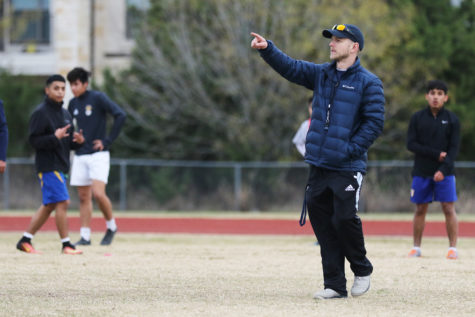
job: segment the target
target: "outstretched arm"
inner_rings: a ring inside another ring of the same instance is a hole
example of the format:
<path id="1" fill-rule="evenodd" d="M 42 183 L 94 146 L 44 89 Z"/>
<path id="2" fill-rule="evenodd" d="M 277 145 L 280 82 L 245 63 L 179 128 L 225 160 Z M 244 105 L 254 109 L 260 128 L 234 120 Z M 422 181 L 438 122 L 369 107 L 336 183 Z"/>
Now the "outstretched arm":
<path id="1" fill-rule="evenodd" d="M 312 90 L 315 88 L 316 74 L 318 66 L 316 64 L 291 58 L 278 49 L 271 41 L 268 41 L 258 33 L 252 32 L 250 34 L 254 37 L 251 42 L 251 47 L 259 51 L 261 56 L 275 71 L 288 80 L 292 82 Z"/>

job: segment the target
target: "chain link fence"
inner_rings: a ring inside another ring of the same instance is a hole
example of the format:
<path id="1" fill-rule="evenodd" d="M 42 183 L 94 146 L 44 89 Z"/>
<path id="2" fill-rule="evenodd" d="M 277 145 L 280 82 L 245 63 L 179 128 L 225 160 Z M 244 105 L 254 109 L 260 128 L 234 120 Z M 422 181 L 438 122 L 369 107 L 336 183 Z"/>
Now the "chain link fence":
<path id="1" fill-rule="evenodd" d="M 300 211 L 308 174 L 308 165 L 302 162 L 222 162 L 174 161 L 129 159 L 112 159 L 110 176 L 107 191 L 116 210 L 166 210 L 189 211 L 208 210 L 231 211 Z M 360 212 L 413 212 L 414 206 L 409 201 L 412 161 L 369 161 L 368 170 L 363 182 L 360 204 Z M 36 209 L 41 202 L 41 193 L 35 173 L 33 160 L 26 158 L 13 158 L 8 160 L 8 167 L 5 174 L 0 176 L 0 192 L 4 210 L 13 210 Z M 475 162 L 457 162 L 457 189 L 459 200 L 456 205 L 458 213 L 473 213 L 474 199 Z M 78 199 L 75 189 L 70 187 L 71 209 L 78 209 Z"/>

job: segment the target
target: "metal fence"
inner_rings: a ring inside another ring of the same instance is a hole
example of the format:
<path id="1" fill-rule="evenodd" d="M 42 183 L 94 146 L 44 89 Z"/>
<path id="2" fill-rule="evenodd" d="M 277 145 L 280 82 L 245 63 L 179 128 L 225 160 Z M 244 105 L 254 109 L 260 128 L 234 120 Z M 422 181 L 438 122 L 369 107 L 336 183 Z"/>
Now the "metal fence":
<path id="1" fill-rule="evenodd" d="M 308 173 L 308 165 L 303 162 L 227 162 L 173 161 L 137 159 L 112 159 L 110 176 L 107 191 L 115 208 L 119 210 L 198 210 L 279 211 L 300 210 Z M 414 207 L 409 201 L 412 161 L 370 161 L 361 194 L 360 210 L 364 212 L 412 212 Z M 41 203 L 41 193 L 35 175 L 33 158 L 10 158 L 0 186 L 1 196 L 4 210 L 27 209 L 35 209 Z M 460 213 L 472 213 L 475 202 L 472 198 L 475 178 L 475 162 L 456 162 L 459 201 L 456 206 Z M 78 198 L 74 188 L 70 188 L 71 209 L 78 209 Z"/>

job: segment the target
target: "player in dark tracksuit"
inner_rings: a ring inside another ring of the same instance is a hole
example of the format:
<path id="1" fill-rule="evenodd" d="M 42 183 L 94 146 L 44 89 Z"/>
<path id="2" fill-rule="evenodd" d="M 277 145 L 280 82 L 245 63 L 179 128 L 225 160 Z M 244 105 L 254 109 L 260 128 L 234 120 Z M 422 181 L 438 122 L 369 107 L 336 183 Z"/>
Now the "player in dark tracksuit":
<path id="1" fill-rule="evenodd" d="M 27 253 L 38 253 L 33 247 L 31 243 L 33 236 L 47 220 L 52 211 L 56 210 L 55 215 L 57 228 L 63 245 L 62 252 L 66 254 L 82 254 L 71 243 L 68 235 L 67 210 L 69 203 L 69 196 L 67 188 L 65 175 L 69 172 L 70 164 L 69 158 L 71 149 L 78 149 L 84 141 L 82 134 L 74 131 L 70 114 L 62 106 L 65 93 L 65 78 L 60 75 L 53 75 L 47 79 L 45 88 L 46 98 L 32 113 L 29 124 L 29 141 L 35 150 L 35 164 L 43 195 L 43 203 L 32 218 L 29 227 L 17 244 L 17 249 Z"/>
<path id="2" fill-rule="evenodd" d="M 70 101 L 68 109 L 79 129 L 83 130 L 85 140 L 85 145 L 75 153 L 71 174 L 71 185 L 77 187 L 80 204 L 81 227 L 80 231 L 81 239 L 75 244 L 84 245 L 91 245 L 91 232 L 90 225 L 92 214 L 92 198 L 94 198 L 106 221 L 107 230 L 100 245 L 110 245 L 117 229 L 112 210 L 112 205 L 106 193 L 105 188 L 108 180 L 110 165 L 110 158 L 109 149 L 112 143 L 118 136 L 126 118 L 125 112 L 105 94 L 101 92 L 87 89 L 88 85 L 88 71 L 78 67 L 69 72 L 67 77 L 75 97 Z M 113 122 L 110 132 L 106 135 L 106 120 L 108 115 L 113 116 Z"/>
<path id="3" fill-rule="evenodd" d="M 458 257 L 456 247 L 458 226 L 454 203 L 457 199 L 455 181 L 454 162 L 459 149 L 460 137 L 460 124 L 456 115 L 443 107 L 448 98 L 446 84 L 438 80 L 428 82 L 426 97 L 429 106 L 413 114 L 408 129 L 407 148 L 415 154 L 414 165 L 412 172 L 413 180 L 411 190 L 411 202 L 416 203 L 416 211 L 414 217 L 414 246 L 409 253 L 410 258 L 421 256 L 420 248 L 428 205 L 433 200 L 440 201 L 445 217 L 449 241 L 449 249 L 446 257 L 454 260 Z"/>

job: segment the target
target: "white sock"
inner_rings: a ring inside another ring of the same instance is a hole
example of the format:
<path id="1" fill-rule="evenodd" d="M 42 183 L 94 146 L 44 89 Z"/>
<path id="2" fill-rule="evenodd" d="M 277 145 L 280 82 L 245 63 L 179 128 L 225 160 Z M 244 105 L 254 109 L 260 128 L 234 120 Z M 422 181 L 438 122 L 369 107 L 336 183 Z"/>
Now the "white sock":
<path id="1" fill-rule="evenodd" d="M 115 231 L 117 230 L 117 226 L 114 218 L 110 219 L 112 220 L 106 221 L 106 224 L 107 228 L 111 230 L 111 231 Z"/>
<path id="2" fill-rule="evenodd" d="M 91 229 L 88 227 L 81 227 L 80 230 L 80 236 L 84 239 L 88 241 L 90 241 L 91 233 Z"/>
<path id="3" fill-rule="evenodd" d="M 456 247 L 449 247 L 448 251 L 449 250 L 457 251 Z"/>
<path id="4" fill-rule="evenodd" d="M 62 244 L 63 243 L 68 242 L 70 242 L 70 238 L 68 237 L 61 239 Z"/>
<path id="5" fill-rule="evenodd" d="M 418 250 L 416 251 L 421 251 L 420 247 L 414 246 L 413 249 Z"/>
<path id="6" fill-rule="evenodd" d="M 25 232 L 23 234 L 24 237 L 31 239 L 33 238 L 33 235 L 31 233 Z"/>

